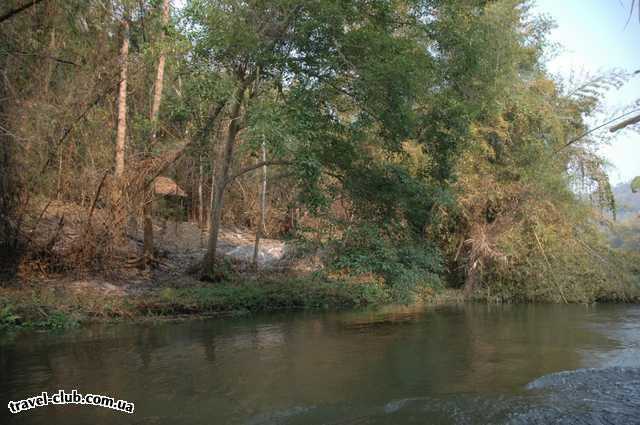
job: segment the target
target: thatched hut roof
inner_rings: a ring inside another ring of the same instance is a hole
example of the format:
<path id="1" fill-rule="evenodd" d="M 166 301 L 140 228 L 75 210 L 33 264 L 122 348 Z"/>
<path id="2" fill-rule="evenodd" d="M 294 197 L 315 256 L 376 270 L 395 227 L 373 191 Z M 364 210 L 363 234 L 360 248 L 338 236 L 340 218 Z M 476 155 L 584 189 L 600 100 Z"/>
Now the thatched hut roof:
<path id="1" fill-rule="evenodd" d="M 171 179 L 167 177 L 160 176 L 155 178 L 154 183 L 154 190 L 156 194 L 165 196 L 169 196 L 188 197 L 185 191 L 177 185 L 177 183 Z"/>

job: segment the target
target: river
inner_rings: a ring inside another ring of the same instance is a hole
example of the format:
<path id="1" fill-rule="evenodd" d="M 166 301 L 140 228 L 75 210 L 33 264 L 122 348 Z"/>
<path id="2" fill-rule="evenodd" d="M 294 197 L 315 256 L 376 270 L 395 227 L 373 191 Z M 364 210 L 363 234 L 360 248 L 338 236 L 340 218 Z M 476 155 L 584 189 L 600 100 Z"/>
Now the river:
<path id="1" fill-rule="evenodd" d="M 287 313 L 234 318 L 91 326 L 59 334 L 33 333 L 0 341 L 0 398 L 3 403 L 0 424 L 244 424 L 248 425 L 277 424 L 546 424 L 551 423 L 596 424 L 640 424 L 640 306 L 512 305 L 496 306 L 470 304 L 458 306 L 396 307 L 351 312 Z M 133 415 L 93 406 L 47 406 L 12 415 L 7 408 L 7 402 L 61 389 L 106 395 L 136 403 Z"/>

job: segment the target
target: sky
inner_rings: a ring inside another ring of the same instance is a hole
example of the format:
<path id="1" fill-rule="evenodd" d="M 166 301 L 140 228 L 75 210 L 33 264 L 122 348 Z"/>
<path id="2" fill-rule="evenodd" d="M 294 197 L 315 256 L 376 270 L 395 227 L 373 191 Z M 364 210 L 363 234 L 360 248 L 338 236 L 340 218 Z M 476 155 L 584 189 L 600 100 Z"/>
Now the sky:
<path id="1" fill-rule="evenodd" d="M 632 19 L 627 23 L 633 0 L 534 0 L 534 13 L 547 15 L 555 21 L 556 27 L 550 34 L 550 40 L 560 45 L 560 50 L 548 63 L 548 69 L 551 73 L 568 78 L 572 71 L 576 73 L 596 73 L 616 68 L 624 69 L 632 72 L 640 69 L 640 21 L 637 1 Z M 598 151 L 611 163 L 608 172 L 613 184 L 627 181 L 640 174 L 640 134 L 628 130 L 621 132 Z M 618 90 L 608 92 L 606 99 L 607 110 L 635 103 L 640 97 L 640 75 L 637 76 Z M 608 127 L 602 131 L 608 132 Z"/>

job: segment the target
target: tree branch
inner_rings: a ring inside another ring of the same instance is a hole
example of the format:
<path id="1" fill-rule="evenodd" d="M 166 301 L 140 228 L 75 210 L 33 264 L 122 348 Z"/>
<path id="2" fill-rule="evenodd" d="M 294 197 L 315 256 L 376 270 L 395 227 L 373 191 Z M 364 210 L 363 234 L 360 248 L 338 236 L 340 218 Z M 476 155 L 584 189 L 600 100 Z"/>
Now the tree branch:
<path id="1" fill-rule="evenodd" d="M 561 147 L 554 152 L 557 153 L 578 141 L 598 130 L 611 124 L 616 121 L 629 115 L 636 112 L 640 111 L 640 109 L 636 109 L 631 111 L 627 112 L 608 121 L 592 129 L 587 131 L 579 136 L 571 140 Z M 615 128 L 635 118 L 631 119 L 626 121 L 611 128 L 612 133 L 620 128 Z M 640 118 L 639 115 L 636 119 Z M 637 121 L 636 122 L 640 121 L 640 119 Z"/>
<path id="2" fill-rule="evenodd" d="M 60 58 L 50 55 L 42 55 L 35 53 L 30 53 L 25 51 L 19 50 L 9 50 L 9 53 L 17 54 L 25 56 L 30 56 L 42 59 L 46 59 L 51 60 L 55 62 L 63 64 L 76 66 L 80 66 L 78 63 L 68 60 Z"/>
<path id="3" fill-rule="evenodd" d="M 43 0 L 30 0 L 25 4 L 7 12 L 4 14 L 0 16 L 0 23 L 1 23 L 12 18 L 22 12 L 34 6 L 42 1 Z"/>
<path id="4" fill-rule="evenodd" d="M 218 105 L 209 113 L 208 120 L 204 127 L 199 130 L 194 137 L 187 140 L 179 147 L 171 151 L 165 152 L 160 158 L 154 158 L 153 170 L 144 182 L 144 189 L 151 185 L 155 179 L 162 173 L 172 164 L 177 161 L 192 144 L 197 140 L 201 140 L 207 137 L 211 131 L 214 123 L 222 110 L 226 104 L 226 100 Z"/>
<path id="5" fill-rule="evenodd" d="M 230 176 L 227 179 L 224 183 L 224 187 L 225 187 L 234 180 L 239 177 L 247 173 L 264 166 L 275 165 L 286 166 L 293 165 L 293 162 L 288 161 L 276 160 L 266 161 L 259 162 L 253 165 L 249 166 Z"/>
<path id="6" fill-rule="evenodd" d="M 622 129 L 626 127 L 640 122 L 640 114 L 638 115 L 630 118 L 610 128 L 610 132 L 615 132 Z"/>

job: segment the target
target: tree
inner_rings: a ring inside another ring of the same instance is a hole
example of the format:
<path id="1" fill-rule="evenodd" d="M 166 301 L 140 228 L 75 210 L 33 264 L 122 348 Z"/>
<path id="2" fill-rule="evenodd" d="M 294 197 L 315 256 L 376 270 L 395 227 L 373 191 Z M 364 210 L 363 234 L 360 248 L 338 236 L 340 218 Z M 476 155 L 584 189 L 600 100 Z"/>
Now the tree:
<path id="1" fill-rule="evenodd" d="M 263 165 L 262 168 L 262 178 L 259 192 L 260 196 L 259 218 L 256 231 L 253 259 L 253 266 L 257 271 L 258 265 L 259 243 L 262 235 L 266 233 L 265 226 L 266 202 L 267 182 L 266 147 L 264 141 L 261 146 L 262 158 Z"/>
<path id="2" fill-rule="evenodd" d="M 150 114 L 151 132 L 147 151 L 155 144 L 157 135 L 157 124 L 161 102 L 164 83 L 164 74 L 166 58 L 162 44 L 164 39 L 164 33 L 169 23 L 169 0 L 163 0 L 161 5 L 162 15 L 162 29 L 158 37 L 158 43 L 161 47 L 161 51 L 158 60 L 153 96 L 152 106 Z M 152 208 L 154 193 L 154 189 L 151 181 L 149 193 L 143 203 L 143 253 L 145 265 L 149 266 L 154 256 L 153 227 Z"/>
<path id="3" fill-rule="evenodd" d="M 613 258 L 599 238 L 594 224 L 614 203 L 602 159 L 593 153 L 596 140 L 583 119 L 597 107 L 597 84 L 607 84 L 607 77 L 573 90 L 547 76 L 541 60 L 549 22 L 532 16 L 525 0 L 361 0 L 283 1 L 188 0 L 170 16 L 168 0 L 117 0 L 24 2 L 17 0 L 1 11 L 0 40 L 0 164 L 0 232 L 22 242 L 39 261 L 55 245 L 69 251 L 51 256 L 50 264 L 58 270 L 108 270 L 132 265 L 130 247 L 109 232 L 128 215 L 144 215 L 143 259 L 148 267 L 154 258 L 152 215 L 177 218 L 169 206 L 157 201 L 152 212 L 154 177 L 167 173 L 195 197 L 187 216 L 211 223 L 207 251 L 202 263 L 202 277 L 220 278 L 216 256 L 221 226 L 232 224 L 256 229 L 254 264 L 262 237 L 286 232 L 281 220 L 293 221 L 296 208 L 303 213 L 297 236 L 329 248 L 327 267 L 341 276 L 356 276 L 392 286 L 398 299 L 404 299 L 419 286 L 444 283 L 511 297 L 569 300 L 571 292 L 585 294 L 584 276 L 608 283 L 616 273 L 600 264 Z M 49 206 L 74 214 L 57 220 L 55 230 L 39 246 L 37 226 L 50 221 Z M 59 236 L 80 235 L 74 243 L 55 243 Z M 259 172 L 260 190 L 245 190 L 255 184 Z M 116 187 L 106 191 L 111 173 Z M 62 233 L 63 226 L 79 227 Z"/>
<path id="4" fill-rule="evenodd" d="M 329 205 L 328 193 L 346 192 L 362 219 L 382 225 L 407 220 L 406 236 L 422 234 L 438 199 L 435 195 L 451 176 L 453 160 L 467 133 L 472 118 L 493 106 L 495 78 L 507 79 L 503 69 L 516 70 L 510 57 L 517 54 L 515 23 L 511 44 L 513 53 L 501 52 L 504 66 L 495 67 L 497 52 L 506 46 L 483 46 L 505 32 L 499 21 L 515 5 L 509 2 L 493 13 L 478 16 L 477 11 L 484 3 L 462 7 L 441 1 L 407 2 L 394 7 L 381 0 L 367 3 L 326 1 L 321 4 L 293 1 L 282 4 L 253 4 L 238 8 L 231 2 L 192 1 L 187 8 L 194 47 L 194 58 L 233 86 L 226 111 L 228 126 L 223 140 L 224 152 L 217 182 L 208 250 L 203 268 L 211 270 L 214 266 L 225 188 L 240 173 L 230 174 L 240 132 L 246 144 L 263 136 L 285 162 L 293 163 L 304 202 L 314 209 Z M 415 142 L 434 162 L 412 173 L 402 161 L 387 161 L 388 156 L 406 157 L 405 147 L 408 140 Z M 253 83 L 258 80 L 261 86 L 256 90 Z M 398 231 L 389 229 L 389 237 Z"/>
<path id="5" fill-rule="evenodd" d="M 254 167 L 231 176 L 231 166 L 234 160 L 238 134 L 242 130 L 249 100 L 258 94 L 258 89 L 252 86 L 259 73 L 269 75 L 280 58 L 277 54 L 288 35 L 289 26 L 296 12 L 289 4 L 256 6 L 236 9 L 229 4 L 195 1 L 188 8 L 192 21 L 198 25 L 192 35 L 197 44 L 195 51 L 201 55 L 199 59 L 206 65 L 213 63 L 220 69 L 220 75 L 229 81 L 234 88 L 232 93 L 228 97 L 228 124 L 223 141 L 223 154 L 215 187 L 213 206 L 210 216 L 211 226 L 207 253 L 203 261 L 204 274 L 210 273 L 214 268 L 223 208 L 225 187 L 234 179 L 248 171 L 252 171 Z"/>
<path id="6" fill-rule="evenodd" d="M 118 100 L 117 129 L 115 155 L 115 175 L 116 179 L 122 179 L 125 169 L 125 157 L 127 126 L 127 92 L 128 72 L 129 50 L 129 25 L 128 18 L 124 17 L 122 23 L 122 41 L 119 58 L 120 70 L 120 77 L 118 93 Z"/>

